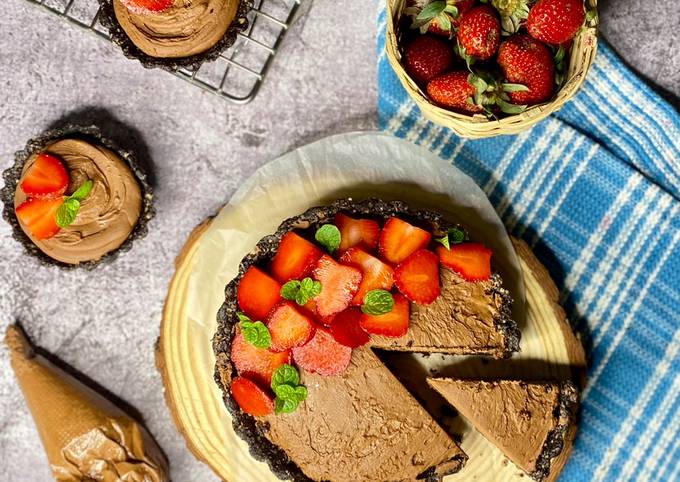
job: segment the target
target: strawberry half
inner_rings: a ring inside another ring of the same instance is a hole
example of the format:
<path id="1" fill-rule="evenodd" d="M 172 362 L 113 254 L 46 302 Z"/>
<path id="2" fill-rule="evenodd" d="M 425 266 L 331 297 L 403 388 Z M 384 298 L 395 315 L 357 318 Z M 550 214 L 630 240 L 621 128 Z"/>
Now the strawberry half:
<path id="1" fill-rule="evenodd" d="M 312 276 L 315 280 L 321 282 L 322 288 L 321 293 L 314 298 L 317 315 L 323 319 L 329 317 L 346 309 L 358 291 L 362 279 L 362 275 L 360 270 L 356 268 L 339 264 L 328 255 L 324 255 L 319 260 L 313 271 Z"/>
<path id="2" fill-rule="evenodd" d="M 426 250 L 419 250 L 414 253 L 397 266 L 395 270 L 395 283 L 400 292 L 406 296 L 409 300 L 422 305 L 430 304 L 436 300 L 440 293 L 440 285 L 439 258 L 433 252 Z"/>
<path id="3" fill-rule="evenodd" d="M 278 353 L 265 349 L 256 347 L 247 342 L 240 331 L 235 336 L 232 342 L 231 353 L 231 359 L 240 375 L 245 375 L 267 386 L 270 384 L 272 375 L 281 365 L 290 363 L 291 355 L 291 351 L 286 351 Z"/>
<path id="4" fill-rule="evenodd" d="M 479 281 L 488 279 L 491 275 L 491 261 L 492 251 L 481 244 L 477 243 L 464 243 L 462 244 L 453 245 L 448 250 L 443 246 L 437 248 L 437 253 L 443 265 L 452 269 L 458 273 L 468 281 Z"/>
<path id="5" fill-rule="evenodd" d="M 305 346 L 293 348 L 293 358 L 297 366 L 312 373 L 317 373 L 324 376 L 331 376 L 338 375 L 345 371 L 351 361 L 352 348 L 344 345 L 335 340 L 331 333 L 327 329 L 319 327 L 316 331 L 314 336 Z"/>
<path id="6" fill-rule="evenodd" d="M 270 332 L 272 341 L 271 350 L 277 352 L 281 352 L 295 347 L 304 345 L 312 336 L 315 329 L 315 325 L 310 319 L 299 312 L 293 303 L 289 302 L 283 302 L 273 308 L 268 317 L 267 326 Z"/>
<path id="7" fill-rule="evenodd" d="M 274 410 L 274 401 L 266 391 L 261 388 L 254 382 L 244 377 L 238 377 L 232 380 L 230 388 L 232 396 L 241 409 L 250 415 L 258 417 L 271 414 Z"/>
<path id="8" fill-rule="evenodd" d="M 370 291 L 376 289 L 383 289 L 388 291 L 392 288 L 394 281 L 392 268 L 378 259 L 359 248 L 353 247 L 346 251 L 339 259 L 340 263 L 358 268 L 362 271 L 362 280 L 358 290 L 352 301 L 352 305 L 361 305 L 366 294 Z"/>
<path id="9" fill-rule="evenodd" d="M 237 293 L 238 305 L 243 312 L 254 321 L 264 320 L 268 313 L 278 302 L 282 301 L 280 294 L 281 286 L 278 282 L 259 269 L 251 266 L 243 276 L 238 286 Z"/>
<path id="10" fill-rule="evenodd" d="M 308 275 L 311 270 L 320 257 L 324 254 L 322 250 L 310 242 L 293 232 L 289 232 L 281 238 L 277 252 L 272 261 L 271 268 L 271 272 L 274 278 L 280 282 L 284 283 L 292 279 L 301 279 Z"/>
<path id="11" fill-rule="evenodd" d="M 405 297 L 399 294 L 393 295 L 394 301 L 394 307 L 390 312 L 382 315 L 374 315 L 362 314 L 360 325 L 366 332 L 373 334 L 391 337 L 399 337 L 404 335 L 408 332 L 410 313 L 410 303 Z"/>
<path id="12" fill-rule="evenodd" d="M 330 331 L 336 341 L 351 348 L 355 348 L 363 345 L 369 342 L 369 336 L 361 326 L 361 321 L 363 314 L 358 307 L 350 307 L 335 316 L 330 326 Z"/>
<path id="13" fill-rule="evenodd" d="M 41 153 L 37 155 L 34 163 L 28 169 L 20 186 L 22 190 L 28 197 L 49 198 L 61 197 L 65 193 L 69 183 L 69 175 L 64 165 L 60 159 L 53 155 L 48 153 Z"/>
<path id="14" fill-rule="evenodd" d="M 431 237 L 430 233 L 407 222 L 395 217 L 390 217 L 383 227 L 380 235 L 379 246 L 379 252 L 382 258 L 391 264 L 396 265 L 418 250 L 424 248 L 429 244 Z"/>
<path id="15" fill-rule="evenodd" d="M 21 222 L 28 230 L 35 239 L 42 240 L 50 238 L 59 232 L 60 228 L 57 224 L 56 217 L 57 211 L 63 203 L 63 197 L 53 199 L 46 199 L 32 198 L 24 202 L 16 208 L 16 215 Z"/>
<path id="16" fill-rule="evenodd" d="M 341 233 L 341 241 L 338 252 L 342 253 L 348 249 L 358 245 L 369 251 L 376 249 L 380 232 L 380 226 L 376 221 L 368 219 L 355 219 L 343 214 L 337 214 L 334 219 L 334 223 Z"/>
<path id="17" fill-rule="evenodd" d="M 129 10 L 141 14 L 151 13 L 164 11 L 172 5 L 174 0 L 121 0 Z"/>

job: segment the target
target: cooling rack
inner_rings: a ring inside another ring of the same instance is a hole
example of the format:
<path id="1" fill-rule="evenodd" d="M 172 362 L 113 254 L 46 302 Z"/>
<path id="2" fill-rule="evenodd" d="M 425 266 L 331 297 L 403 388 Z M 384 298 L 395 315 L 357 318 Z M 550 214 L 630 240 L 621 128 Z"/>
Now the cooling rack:
<path id="1" fill-rule="evenodd" d="M 250 25 L 246 31 L 239 33 L 235 44 L 224 52 L 215 61 L 203 63 L 199 69 L 191 70 L 183 68 L 175 70 L 172 74 L 199 88 L 235 103 L 247 103 L 255 97 L 268 72 L 273 59 L 287 30 L 291 25 L 300 4 L 301 0 L 255 0 L 253 9 L 249 15 Z M 109 41 L 110 37 L 107 28 L 100 24 L 100 8 L 98 0 L 25 0 L 31 4 L 38 6 L 74 25 Z"/>

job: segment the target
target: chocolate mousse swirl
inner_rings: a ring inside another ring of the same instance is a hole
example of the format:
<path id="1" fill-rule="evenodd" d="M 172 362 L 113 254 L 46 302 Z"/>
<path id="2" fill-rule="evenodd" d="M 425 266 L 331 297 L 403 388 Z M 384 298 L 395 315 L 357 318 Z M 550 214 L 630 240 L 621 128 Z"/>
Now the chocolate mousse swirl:
<path id="1" fill-rule="evenodd" d="M 93 187 L 89 195 L 81 203 L 80 209 L 74 222 L 49 239 L 39 240 L 32 237 L 29 230 L 19 223 L 25 233 L 40 250 L 55 260 L 72 265 L 95 260 L 120 247 L 130 235 L 138 221 L 142 210 L 142 195 L 139 183 L 128 166 L 118 155 L 108 148 L 77 139 L 62 139 L 47 145 L 45 150 L 60 157 L 64 162 L 71 178 L 67 194 L 71 194 L 88 180 L 93 180 Z M 15 207 L 20 205 L 27 197 L 18 187 L 13 198 Z M 35 161 L 37 154 L 33 154 L 25 163 L 19 185 L 21 184 L 25 174 Z"/>

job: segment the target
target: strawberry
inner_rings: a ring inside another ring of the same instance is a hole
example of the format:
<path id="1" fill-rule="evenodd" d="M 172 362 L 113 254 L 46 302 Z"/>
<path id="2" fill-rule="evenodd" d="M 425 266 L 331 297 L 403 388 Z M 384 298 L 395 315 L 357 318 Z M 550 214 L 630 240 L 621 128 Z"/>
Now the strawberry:
<path id="1" fill-rule="evenodd" d="M 501 26 L 504 34 L 508 35 L 517 32 L 527 18 L 529 13 L 529 7 L 528 3 L 534 0 L 491 0 L 491 4 L 498 12 L 500 16 Z"/>
<path id="2" fill-rule="evenodd" d="M 47 199 L 31 198 L 24 202 L 16 208 L 16 214 L 21 223 L 25 226 L 34 238 L 41 240 L 50 238 L 58 233 L 60 228 L 57 224 L 56 217 L 57 211 L 63 203 L 63 197 L 53 199 Z"/>
<path id="3" fill-rule="evenodd" d="M 490 262 L 492 254 L 491 250 L 478 243 L 464 243 L 462 244 L 452 245 L 450 249 L 447 249 L 443 246 L 437 248 L 437 253 L 443 265 L 452 269 L 458 273 L 468 281 L 479 281 L 488 279 L 491 275 L 491 267 Z"/>
<path id="4" fill-rule="evenodd" d="M 409 326 L 410 308 L 410 303 L 405 297 L 399 294 L 394 294 L 394 308 L 389 312 L 382 315 L 373 315 L 363 314 L 359 325 L 368 333 L 393 337 L 399 337 L 406 334 Z"/>
<path id="5" fill-rule="evenodd" d="M 468 78 L 470 74 L 466 71 L 458 71 L 445 74 L 434 79 L 427 84 L 427 92 L 430 98 L 437 104 L 443 107 L 464 113 L 478 113 L 483 111 L 483 107 L 474 103 L 475 87 L 469 83 Z"/>
<path id="6" fill-rule="evenodd" d="M 277 252 L 272 261 L 271 268 L 271 272 L 274 278 L 280 282 L 284 283 L 292 279 L 301 279 L 308 275 L 311 270 L 320 257 L 323 255 L 323 251 L 312 243 L 291 231 L 284 235 L 279 244 Z"/>
<path id="7" fill-rule="evenodd" d="M 549 44 L 561 44 L 574 38 L 584 22 L 585 16 L 584 4 L 583 0 L 538 0 L 530 10 L 527 21 L 527 28 L 529 35 L 536 39 Z"/>
<path id="8" fill-rule="evenodd" d="M 242 333 L 238 332 L 235 336 L 232 342 L 231 353 L 231 359 L 240 375 L 245 375 L 267 386 L 270 384 L 272 375 L 281 365 L 290 363 L 291 351 L 286 351 L 278 353 L 262 348 L 255 347 L 246 341 Z"/>
<path id="9" fill-rule="evenodd" d="M 232 380 L 230 388 L 232 396 L 241 409 L 250 415 L 258 417 L 271 414 L 274 410 L 274 402 L 268 393 L 251 380 L 244 377 L 237 377 Z"/>
<path id="10" fill-rule="evenodd" d="M 330 331 L 336 341 L 351 348 L 356 348 L 369 342 L 369 335 L 363 329 L 360 324 L 363 314 L 359 308 L 351 307 L 336 315 L 330 325 Z"/>
<path id="11" fill-rule="evenodd" d="M 311 373 L 317 373 L 324 376 L 331 376 L 338 375 L 345 371 L 351 361 L 352 348 L 344 345 L 335 340 L 331 333 L 325 328 L 318 327 L 313 338 L 308 343 L 301 347 L 297 347 L 293 349 L 293 358 L 297 366 Z"/>
<path id="12" fill-rule="evenodd" d="M 411 28 L 418 28 L 422 34 L 428 32 L 450 38 L 458 25 L 463 14 L 472 8 L 476 0 L 410 0 L 403 12 L 412 19 L 412 23 Z"/>
<path id="13" fill-rule="evenodd" d="M 317 315 L 323 319 L 331 316 L 342 311 L 348 307 L 351 301 L 358 291 L 362 278 L 361 271 L 356 268 L 339 264 L 328 255 L 324 255 L 319 260 L 312 273 L 312 277 L 321 283 L 322 287 L 321 293 L 314 298 Z"/>
<path id="14" fill-rule="evenodd" d="M 273 308 L 268 317 L 267 322 L 267 326 L 271 335 L 272 344 L 270 348 L 272 351 L 281 352 L 297 346 L 303 346 L 312 336 L 315 329 L 315 325 L 310 319 L 299 312 L 293 303 L 289 302 L 282 302 Z"/>
<path id="15" fill-rule="evenodd" d="M 126 7 L 132 11 L 141 14 L 145 14 L 164 11 L 173 4 L 174 0 L 122 0 Z"/>
<path id="16" fill-rule="evenodd" d="M 404 65 L 406 70 L 414 81 L 423 84 L 447 71 L 453 65 L 454 57 L 453 50 L 448 43 L 444 40 L 432 35 L 421 35 L 408 42 L 404 49 Z"/>
<path id="17" fill-rule="evenodd" d="M 379 252 L 382 258 L 388 262 L 394 265 L 398 264 L 414 252 L 427 246 L 431 239 L 431 234 L 426 231 L 396 217 L 391 217 L 386 222 L 381 232 L 379 242 Z"/>
<path id="18" fill-rule="evenodd" d="M 497 61 L 502 70 L 505 77 L 508 81 L 526 86 L 530 90 L 526 91 L 509 92 L 508 94 L 513 103 L 531 105 L 546 101 L 552 96 L 555 80 L 555 67 L 553 58 L 548 48 L 538 41 L 527 35 L 519 34 L 512 36 L 502 43 L 499 50 Z"/>
<path id="19" fill-rule="evenodd" d="M 283 300 L 280 295 L 281 286 L 278 282 L 256 267 L 251 266 L 243 276 L 238 285 L 237 294 L 238 304 L 240 308 L 247 316 L 256 321 L 265 319 L 270 310 L 279 302 Z"/>
<path id="20" fill-rule="evenodd" d="M 501 29 L 500 22 L 496 13 L 489 5 L 483 5 L 474 8 L 467 12 L 461 19 L 457 34 L 458 43 L 464 50 L 466 55 L 482 60 L 490 59 L 496 52 L 499 46 L 501 35 Z"/>
<path id="21" fill-rule="evenodd" d="M 48 153 L 40 153 L 26 172 L 20 186 L 22 190 L 28 197 L 51 198 L 61 197 L 65 193 L 69 183 L 69 175 L 64 165 L 60 159 L 53 155 Z"/>
<path id="22" fill-rule="evenodd" d="M 337 214 L 334 219 L 334 223 L 341 233 L 341 241 L 338 252 L 342 253 L 350 248 L 358 245 L 369 251 L 375 249 L 377 245 L 380 231 L 380 226 L 376 221 L 368 219 L 355 219 L 343 214 Z"/>
<path id="23" fill-rule="evenodd" d="M 400 292 L 406 296 L 410 301 L 424 305 L 434 302 L 440 294 L 439 263 L 439 258 L 432 252 L 427 250 L 421 249 L 412 254 L 398 265 L 395 270 L 395 283 Z"/>
<path id="24" fill-rule="evenodd" d="M 352 301 L 353 305 L 362 305 L 364 297 L 370 290 L 379 289 L 390 290 L 394 282 L 392 268 L 378 259 L 359 248 L 353 247 L 346 251 L 339 259 L 340 263 L 358 268 L 362 273 L 362 280 L 358 290 Z"/>

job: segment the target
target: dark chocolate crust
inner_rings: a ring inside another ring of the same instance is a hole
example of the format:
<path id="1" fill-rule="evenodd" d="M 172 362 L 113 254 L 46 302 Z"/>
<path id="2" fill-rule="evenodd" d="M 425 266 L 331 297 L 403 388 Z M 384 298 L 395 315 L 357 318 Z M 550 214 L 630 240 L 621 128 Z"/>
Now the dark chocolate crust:
<path id="1" fill-rule="evenodd" d="M 564 421 L 564 423 L 560 423 L 549 433 L 548 437 L 544 443 L 541 453 L 536 463 L 536 469 L 529 475 L 535 480 L 542 481 L 550 475 L 552 459 L 558 456 L 564 448 L 566 435 L 568 430 L 576 422 L 576 413 L 579 401 L 579 393 L 577 388 L 571 381 L 564 381 L 559 384 L 559 401 L 554 413 L 555 418 L 559 421 Z"/>
<path id="2" fill-rule="evenodd" d="M 382 219 L 392 216 L 398 216 L 430 231 L 436 236 L 443 236 L 449 227 L 459 226 L 446 220 L 441 214 L 428 210 L 413 210 L 404 202 L 373 199 L 357 202 L 351 199 L 340 199 L 327 206 L 314 207 L 299 215 L 284 221 L 273 235 L 266 236 L 259 241 L 252 252 L 241 261 L 237 277 L 230 281 L 225 288 L 225 300 L 217 314 L 218 327 L 213 339 L 213 349 L 216 357 L 215 380 L 222 392 L 224 402 L 232 416 L 234 430 L 249 446 L 251 455 L 256 459 L 267 463 L 274 474 L 282 479 L 297 482 L 312 482 L 286 453 L 267 439 L 264 433 L 269 429 L 266 424 L 241 411 L 230 395 L 229 386 L 236 369 L 230 358 L 231 344 L 238 323 L 237 287 L 243 274 L 252 266 L 264 266 L 276 253 L 281 238 L 288 232 L 294 229 L 311 231 L 323 224 L 332 221 L 334 216 L 339 213 Z M 509 348 L 518 349 L 520 334 L 515 322 L 510 318 L 512 300 L 507 291 L 502 288 L 500 276 L 494 274 L 494 288 L 503 298 L 505 305 L 497 325 L 505 333 Z M 442 473 L 433 467 L 423 472 L 419 477 L 430 482 L 438 481 L 445 475 L 458 471 L 466 460 L 452 460 L 447 464 L 448 470 Z"/>
<path id="3" fill-rule="evenodd" d="M 126 57 L 133 60 L 137 60 L 146 68 L 160 68 L 172 72 L 184 67 L 190 70 L 197 70 L 203 63 L 217 59 L 222 52 L 230 47 L 235 43 L 238 33 L 246 30 L 249 25 L 248 14 L 253 7 L 253 0 L 241 0 L 235 17 L 222 38 L 214 45 L 204 52 L 187 57 L 171 58 L 154 57 L 145 53 L 136 46 L 128 36 L 118 21 L 113 6 L 113 0 L 99 0 L 100 6 L 100 20 L 102 25 L 108 28 L 113 43 L 119 46 Z"/>
<path id="4" fill-rule="evenodd" d="M 43 266 L 57 266 L 63 269 L 74 269 L 79 268 L 92 269 L 99 265 L 113 262 L 119 254 L 130 250 L 134 241 L 145 237 L 148 233 L 148 224 L 155 214 L 153 203 L 153 190 L 147 178 L 147 174 L 132 152 L 120 148 L 112 141 L 103 136 L 98 126 L 83 126 L 68 124 L 61 127 L 49 130 L 28 141 L 24 149 L 16 152 L 14 165 L 3 172 L 4 186 L 0 192 L 0 197 L 4 205 L 3 210 L 3 218 L 11 225 L 13 232 L 13 238 L 20 242 L 28 254 L 37 258 Z M 130 235 L 120 247 L 106 254 L 99 259 L 75 264 L 64 263 L 52 258 L 40 250 L 23 231 L 16 216 L 14 208 L 14 197 L 24 165 L 31 156 L 44 150 L 52 142 L 66 138 L 80 139 L 98 145 L 106 147 L 117 154 L 130 168 L 140 186 L 142 197 L 142 207 L 139 219 Z"/>

